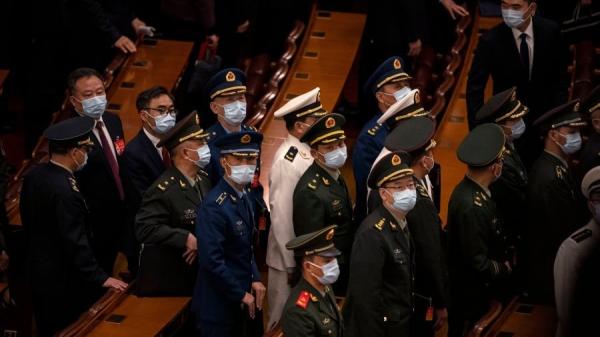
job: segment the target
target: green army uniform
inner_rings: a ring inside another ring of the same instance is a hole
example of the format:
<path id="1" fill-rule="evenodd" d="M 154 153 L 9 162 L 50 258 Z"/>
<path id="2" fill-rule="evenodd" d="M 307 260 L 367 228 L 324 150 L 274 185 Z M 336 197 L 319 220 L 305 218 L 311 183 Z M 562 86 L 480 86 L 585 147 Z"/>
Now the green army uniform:
<path id="1" fill-rule="evenodd" d="M 285 337 L 310 337 L 325 336 L 340 337 L 344 336 L 344 322 L 341 314 L 338 309 L 333 291 L 330 286 L 323 286 L 323 294 L 305 279 L 301 279 L 293 289 L 284 307 L 281 319 L 282 330 Z M 304 256 L 317 255 L 327 257 L 336 257 L 340 254 L 333 242 L 337 226 L 333 225 L 297 237 L 286 244 L 286 248 L 294 251 L 295 257 L 300 259 Z M 299 263 L 296 268 L 302 268 Z"/>

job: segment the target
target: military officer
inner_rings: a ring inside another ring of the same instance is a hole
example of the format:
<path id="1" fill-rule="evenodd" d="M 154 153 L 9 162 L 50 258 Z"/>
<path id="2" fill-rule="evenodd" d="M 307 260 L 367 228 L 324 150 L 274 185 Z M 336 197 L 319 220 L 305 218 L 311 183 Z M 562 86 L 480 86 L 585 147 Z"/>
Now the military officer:
<path id="1" fill-rule="evenodd" d="M 339 269 L 336 258 L 341 253 L 333 244 L 336 226 L 332 225 L 313 232 L 298 236 L 286 244 L 287 248 L 294 251 L 294 255 L 298 262 L 296 269 L 301 278 L 293 289 L 285 305 L 282 316 L 282 327 L 285 337 L 292 337 L 343 336 L 344 324 L 341 313 L 339 312 L 333 292 L 330 286 L 335 283 L 339 275 Z"/>
<path id="2" fill-rule="evenodd" d="M 185 119 L 177 123 L 156 146 L 168 149 L 173 165 L 166 170 L 150 187 L 144 194 L 141 206 L 137 213 L 135 224 L 138 242 L 144 243 L 170 246 L 181 251 L 186 262 L 191 265 L 195 260 L 197 252 L 197 240 L 193 233 L 196 220 L 196 211 L 210 190 L 210 181 L 207 174 L 203 169 L 209 162 L 211 154 L 206 141 L 208 134 L 199 126 L 197 114 L 189 114 Z"/>
<path id="3" fill-rule="evenodd" d="M 88 154 L 93 145 L 90 136 L 95 121 L 87 117 L 75 117 L 53 125 L 44 132 L 49 142 L 50 161 L 36 167 L 24 177 L 20 198 L 20 214 L 29 243 L 28 252 L 28 266 L 32 291 L 34 313 L 39 337 L 51 336 L 71 323 L 102 295 L 102 287 L 123 291 L 128 285 L 117 279 L 109 277 L 110 271 L 101 270 L 90 245 L 91 230 L 88 221 L 89 213 L 85 202 L 73 173 L 85 166 Z"/>
<path id="4" fill-rule="evenodd" d="M 512 270 L 512 258 L 509 254 L 501 222 L 489 189 L 490 184 L 501 176 L 505 137 L 502 128 L 495 124 L 487 123 L 478 126 L 471 131 L 462 142 L 457 151 L 458 159 L 468 166 L 467 174 L 452 192 L 449 203 L 447 228 L 449 239 L 449 271 L 452 305 L 449 311 L 449 337 L 462 336 L 487 312 L 491 300 L 503 299 L 505 279 L 509 276 Z"/>
<path id="5" fill-rule="evenodd" d="M 204 337 L 230 337 L 245 336 L 249 325 L 255 326 L 249 320 L 255 320 L 256 309 L 261 310 L 266 289 L 260 280 L 260 275 L 253 255 L 253 237 L 257 229 L 254 215 L 255 209 L 250 197 L 249 185 L 253 178 L 259 154 L 262 135 L 252 131 L 231 132 L 220 138 L 216 145 L 220 150 L 220 162 L 225 173 L 218 183 L 207 195 L 199 208 L 196 224 L 196 235 L 198 242 L 199 271 L 192 304 L 196 315 L 200 334 Z"/>
<path id="6" fill-rule="evenodd" d="M 406 337 L 410 336 L 410 318 L 414 308 L 413 288 L 414 274 L 413 245 L 407 222 L 406 216 L 414 206 L 417 198 L 413 176 L 413 171 L 410 167 L 408 153 L 392 152 L 385 156 L 375 165 L 368 181 L 369 187 L 380 194 L 383 203 L 377 208 L 362 222 L 357 231 L 351 257 L 348 295 L 344 310 L 348 335 L 357 337 L 364 336 L 387 336 Z"/>
<path id="7" fill-rule="evenodd" d="M 411 233 L 415 248 L 415 311 L 411 328 L 413 336 L 433 336 L 435 331 L 442 327 L 447 318 L 447 276 L 446 257 L 442 245 L 443 230 L 441 220 L 425 180 L 428 173 L 433 169 L 435 162 L 433 153 L 436 143 L 433 137 L 435 130 L 435 123 L 431 118 L 420 117 L 409 119 L 402 123 L 387 136 L 385 146 L 394 151 L 403 151 L 408 153 L 411 159 L 409 164 L 412 170 L 417 193 L 416 206 L 405 216 Z"/>
<path id="8" fill-rule="evenodd" d="M 343 116 L 338 114 L 328 114 L 317 120 L 300 140 L 310 146 L 310 154 L 315 159 L 299 180 L 294 191 L 293 200 L 293 218 L 294 232 L 296 236 L 311 232 L 333 224 L 337 225 L 335 244 L 342 253 L 338 259 L 341 273 L 340 279 L 333 288 L 337 296 L 345 296 L 348 273 L 348 266 L 355 229 L 352 213 L 352 204 L 345 181 L 341 175 L 340 169 L 345 163 L 347 156 L 343 126 L 345 120 Z"/>
<path id="9" fill-rule="evenodd" d="M 562 242 L 555 259 L 554 266 L 554 285 L 558 320 L 557 337 L 576 336 L 597 336 L 596 311 L 589 308 L 595 308 L 600 300 L 600 292 L 598 288 L 600 281 L 600 272 L 598 268 L 600 261 L 600 167 L 595 167 L 585 175 L 581 185 L 581 191 L 588 201 L 587 205 L 593 217 L 585 226 L 577 230 Z"/>
<path id="10" fill-rule="evenodd" d="M 515 86 L 490 98 L 475 115 L 476 123 L 494 123 L 502 127 L 506 138 L 502 174 L 499 179 L 490 185 L 490 190 L 497 207 L 498 212 L 503 220 L 509 240 L 509 244 L 519 246 L 525 224 L 526 204 L 526 194 L 528 179 L 525 167 L 514 145 L 514 141 L 522 136 L 526 128 L 523 118 L 530 110 L 517 99 Z"/>
<path id="11" fill-rule="evenodd" d="M 537 119 L 533 124 L 544 138 L 544 150 L 531 168 L 527 197 L 527 207 L 528 213 L 523 246 L 527 248 L 526 255 L 525 280 L 530 300 L 537 303 L 553 304 L 553 284 L 552 273 L 554 258 L 561 243 L 571 233 L 584 224 L 587 211 L 582 208 L 578 201 L 574 180 L 568 165 L 569 158 L 581 148 L 581 141 L 579 128 L 585 124 L 579 113 L 580 104 L 578 100 L 572 100 L 546 113 Z M 544 240 L 539 239 L 540 233 L 544 233 Z"/>
<path id="12" fill-rule="evenodd" d="M 364 91 L 372 94 L 376 100 L 377 106 L 377 112 L 362 128 L 357 138 L 355 148 L 353 154 L 353 166 L 355 178 L 356 196 L 366 196 L 367 177 L 375 159 L 383 147 L 384 140 L 389 132 L 390 128 L 389 124 L 385 124 L 380 121 L 381 116 L 392 107 L 396 103 L 400 101 L 410 93 L 409 81 L 411 77 L 407 74 L 401 58 L 397 56 L 392 56 L 382 63 L 369 78 L 365 84 Z M 357 221 L 361 221 L 367 215 L 366 208 L 366 199 L 357 197 L 355 212 Z M 395 112 L 400 111 L 397 108 Z"/>
<path id="13" fill-rule="evenodd" d="M 600 84 L 581 102 L 581 110 L 584 117 L 588 119 L 591 126 L 591 128 L 587 143 L 583 148 L 580 154 L 580 162 L 578 172 L 578 181 L 581 181 L 583 176 L 592 168 L 600 165 Z"/>
<path id="14" fill-rule="evenodd" d="M 320 89 L 316 88 L 292 99 L 275 111 L 274 116 L 285 120 L 288 135 L 275 153 L 269 176 L 269 197 L 271 224 L 269 235 L 266 261 L 269 267 L 268 282 L 269 321 L 266 327 L 271 328 L 278 322 L 285 303 L 291 290 L 289 280 L 295 266 L 293 253 L 285 248 L 285 244 L 295 237 L 293 225 L 293 194 L 295 186 L 302 175 L 312 163 L 313 159 L 310 154 L 310 147 L 299 140 L 309 127 L 320 117 L 326 114 L 319 99 Z"/>

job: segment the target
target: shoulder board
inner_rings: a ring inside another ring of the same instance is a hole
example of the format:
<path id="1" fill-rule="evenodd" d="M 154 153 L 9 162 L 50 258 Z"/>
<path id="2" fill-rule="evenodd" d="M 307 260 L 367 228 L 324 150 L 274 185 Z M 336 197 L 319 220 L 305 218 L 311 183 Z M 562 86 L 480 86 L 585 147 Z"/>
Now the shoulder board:
<path id="1" fill-rule="evenodd" d="M 382 125 L 378 123 L 377 124 L 368 130 L 367 133 L 372 136 L 375 136 L 381 127 Z"/>
<path id="2" fill-rule="evenodd" d="M 284 157 L 287 160 L 291 162 L 293 162 L 295 158 L 298 153 L 298 151 L 297 147 L 293 146 L 291 146 L 288 150 Z"/>
<path id="3" fill-rule="evenodd" d="M 68 179 L 72 190 L 76 192 L 80 192 L 80 191 L 78 187 L 77 182 L 74 178 L 70 177 Z"/>
<path id="4" fill-rule="evenodd" d="M 219 196 L 215 201 L 217 204 L 222 205 L 226 198 L 227 198 L 228 194 L 226 192 L 222 192 Z"/>
<path id="5" fill-rule="evenodd" d="M 317 181 L 318 180 L 314 179 L 310 181 L 307 185 L 311 190 L 316 190 L 317 188 Z"/>
<path id="6" fill-rule="evenodd" d="M 378 222 L 374 224 L 374 226 L 377 230 L 382 231 L 383 229 L 384 224 L 386 219 L 385 218 L 381 218 Z"/>
<path id="7" fill-rule="evenodd" d="M 416 184 L 417 190 L 421 196 L 429 198 L 429 195 L 426 189 L 422 185 L 418 184 Z"/>
<path id="8" fill-rule="evenodd" d="M 296 304 L 297 306 L 305 310 L 309 302 L 310 296 L 309 292 L 305 291 L 302 291 L 299 295 L 298 300 L 297 298 Z"/>
<path id="9" fill-rule="evenodd" d="M 175 181 L 175 177 L 174 176 L 170 176 L 165 179 L 158 184 L 157 187 L 159 189 L 162 191 L 166 191 L 168 188 L 176 183 Z"/>
<path id="10" fill-rule="evenodd" d="M 571 237 L 574 241 L 578 243 L 592 236 L 592 231 L 589 229 L 585 229 L 583 230 L 578 232 L 572 235 Z"/>

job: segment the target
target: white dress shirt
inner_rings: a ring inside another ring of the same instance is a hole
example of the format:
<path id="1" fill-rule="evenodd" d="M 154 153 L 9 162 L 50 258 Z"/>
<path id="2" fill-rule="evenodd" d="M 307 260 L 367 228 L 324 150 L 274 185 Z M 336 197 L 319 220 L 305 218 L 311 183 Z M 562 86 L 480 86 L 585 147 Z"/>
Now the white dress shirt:
<path id="1" fill-rule="evenodd" d="M 160 140 L 159 138 L 153 135 L 144 128 L 142 128 L 145 134 L 154 146 L 159 155 L 161 159 L 165 159 L 163 157 L 162 149 L 157 147 L 157 145 Z"/>
<path id="2" fill-rule="evenodd" d="M 112 138 L 106 127 L 106 125 L 101 117 L 98 121 L 100 121 L 103 123 L 102 128 L 101 128 L 110 146 L 112 154 L 115 156 L 115 161 L 117 157 Z M 98 130 L 94 124 L 94 127 L 92 131 L 96 138 L 99 142 L 99 146 L 102 147 L 101 139 Z"/>

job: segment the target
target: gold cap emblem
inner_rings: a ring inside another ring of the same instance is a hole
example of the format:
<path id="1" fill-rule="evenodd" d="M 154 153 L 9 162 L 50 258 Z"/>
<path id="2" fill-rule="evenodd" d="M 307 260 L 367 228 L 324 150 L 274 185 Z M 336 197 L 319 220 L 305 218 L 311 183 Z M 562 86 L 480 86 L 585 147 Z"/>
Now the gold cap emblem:
<path id="1" fill-rule="evenodd" d="M 227 71 L 226 77 L 225 75 L 226 81 L 230 82 L 235 81 L 236 78 L 234 73 L 230 71 L 228 73 Z"/>
<path id="2" fill-rule="evenodd" d="M 333 239 L 335 232 L 335 231 L 336 230 L 332 229 L 327 233 L 326 238 L 326 240 L 329 241 Z"/>
<path id="3" fill-rule="evenodd" d="M 251 139 L 251 136 L 249 134 L 245 134 L 245 135 L 241 137 L 240 141 L 243 145 L 244 144 L 250 143 Z"/>
<path id="4" fill-rule="evenodd" d="M 336 124 L 335 119 L 333 117 L 329 117 L 325 122 L 326 129 L 327 127 L 328 129 L 334 127 Z"/>
<path id="5" fill-rule="evenodd" d="M 394 69 L 400 69 L 401 67 L 401 63 L 399 59 L 397 57 L 394 61 L 393 65 L 394 67 Z"/>
<path id="6" fill-rule="evenodd" d="M 401 159 L 399 155 L 395 154 L 394 154 L 391 159 L 391 161 L 392 165 L 396 166 L 400 164 L 401 164 Z"/>

